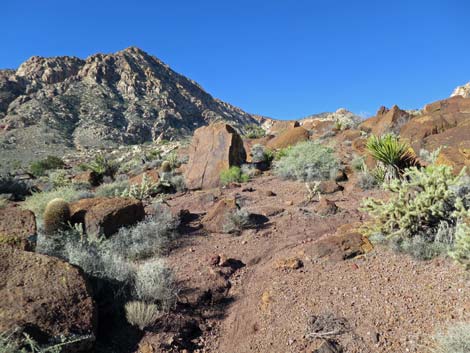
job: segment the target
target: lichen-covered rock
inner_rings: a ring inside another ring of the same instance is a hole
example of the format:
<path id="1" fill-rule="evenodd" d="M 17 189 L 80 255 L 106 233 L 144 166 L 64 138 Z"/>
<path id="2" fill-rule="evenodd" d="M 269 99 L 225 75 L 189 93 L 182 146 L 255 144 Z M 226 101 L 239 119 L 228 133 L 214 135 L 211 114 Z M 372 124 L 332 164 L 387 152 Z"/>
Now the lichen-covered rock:
<path id="1" fill-rule="evenodd" d="M 22 250 L 32 251 L 34 248 L 33 236 L 36 235 L 37 229 L 35 216 L 33 212 L 16 207 L 7 207 L 9 208 L 0 209 L 0 244 L 7 244 Z"/>
<path id="2" fill-rule="evenodd" d="M 83 199 L 73 203 L 70 205 L 71 213 L 71 222 L 75 224 L 82 224 L 86 233 L 95 235 L 100 234 L 108 237 L 117 232 L 119 228 L 132 225 L 144 219 L 145 215 L 145 211 L 142 202 L 131 198 L 109 198 L 104 197 L 100 198 L 95 198 Z"/>
<path id="3" fill-rule="evenodd" d="M 59 259 L 43 255 L 0 246 L 0 333 L 19 327 L 39 342 L 44 342 L 53 338 L 77 336 L 85 339 L 77 343 L 66 347 L 62 352 L 86 352 L 90 350 L 95 338 L 97 314 L 94 302 L 90 294 L 89 288 L 81 270 Z"/>
<path id="4" fill-rule="evenodd" d="M 216 187 L 220 185 L 220 173 L 232 166 L 239 166 L 246 161 L 246 154 L 241 137 L 238 134 L 231 126 L 224 123 L 219 123 L 200 128 L 195 131 L 189 151 L 189 161 L 185 169 L 185 182 L 188 189 L 206 189 Z"/>

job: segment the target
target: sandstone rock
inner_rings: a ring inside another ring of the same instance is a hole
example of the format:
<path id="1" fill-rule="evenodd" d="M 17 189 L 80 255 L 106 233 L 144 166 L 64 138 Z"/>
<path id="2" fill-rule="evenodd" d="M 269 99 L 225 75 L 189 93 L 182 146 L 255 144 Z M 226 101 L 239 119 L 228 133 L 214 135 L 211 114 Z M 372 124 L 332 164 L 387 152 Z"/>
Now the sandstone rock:
<path id="1" fill-rule="evenodd" d="M 88 287 L 81 270 L 59 259 L 47 256 L 0 246 L 0 333 L 19 327 L 39 342 L 47 341 L 48 339 L 74 335 L 83 336 L 84 340 L 67 347 L 63 352 L 88 352 L 92 345 L 95 337 L 97 315 L 94 303 Z"/>
<path id="2" fill-rule="evenodd" d="M 276 261 L 275 268 L 278 269 L 283 269 L 281 270 L 290 269 L 295 270 L 300 268 L 303 267 L 303 263 L 300 259 L 296 257 L 291 257 L 293 258 L 288 258 L 280 259 Z"/>
<path id="3" fill-rule="evenodd" d="M 189 153 L 189 160 L 185 174 L 185 181 L 188 188 L 193 190 L 198 189 L 213 188 L 220 185 L 220 173 L 232 166 L 239 166 L 246 161 L 246 154 L 242 140 L 235 130 L 230 126 L 224 123 L 218 123 L 210 126 L 200 128 L 195 131 Z"/>
<path id="4" fill-rule="evenodd" d="M 368 239 L 357 232 L 347 232 L 349 233 L 331 235 L 319 240 L 313 244 L 312 253 L 313 258 L 321 258 L 326 257 L 332 261 L 340 261 L 353 258 L 368 252 L 372 250 L 372 246 Z"/>
<path id="5" fill-rule="evenodd" d="M 335 181 L 331 180 L 320 181 L 319 190 L 321 194 L 332 194 L 344 190 L 344 187 L 340 185 Z"/>
<path id="6" fill-rule="evenodd" d="M 227 221 L 227 215 L 232 212 L 238 209 L 235 199 L 223 199 L 216 203 L 208 212 L 203 218 L 201 222 L 204 228 L 208 231 L 214 233 L 224 233 L 224 226 Z"/>
<path id="7" fill-rule="evenodd" d="M 383 107 L 380 108 L 375 117 L 368 119 L 360 125 L 360 129 L 370 132 L 376 136 L 380 136 L 388 132 L 399 132 L 402 125 L 403 125 L 411 119 L 411 115 L 406 111 L 402 110 L 396 105 L 389 110 L 387 108 Z"/>
<path id="8" fill-rule="evenodd" d="M 71 211 L 71 217 L 72 223 L 82 223 L 87 234 L 102 234 L 108 237 L 117 232 L 122 227 L 132 225 L 144 219 L 145 213 L 143 203 L 137 200 L 129 198 L 101 198 L 95 198 L 83 199 L 73 203 L 70 205 Z"/>
<path id="9" fill-rule="evenodd" d="M 300 142 L 305 141 L 309 139 L 309 132 L 305 128 L 298 126 L 300 127 L 295 127 L 289 128 L 280 133 L 279 135 L 272 139 L 266 144 L 269 149 L 278 149 L 283 148 L 294 145 Z"/>
<path id="10" fill-rule="evenodd" d="M 322 197 L 319 202 L 316 206 L 316 213 L 322 216 L 330 216 L 336 214 L 339 210 L 338 206 L 333 201 L 329 200 L 326 198 Z"/>
<path id="11" fill-rule="evenodd" d="M 466 85 L 459 86 L 456 88 L 454 90 L 451 95 L 451 97 L 456 96 L 461 96 L 465 98 L 470 98 L 470 82 L 468 83 L 464 84 Z"/>
<path id="12" fill-rule="evenodd" d="M 0 210 L 0 244 L 6 244 L 11 245 L 21 250 L 32 251 L 34 250 L 34 243 L 32 239 L 32 236 L 36 235 L 37 230 L 35 217 L 34 213 L 28 210 L 24 210 L 18 207 L 8 207 Z"/>
<path id="13" fill-rule="evenodd" d="M 152 183 L 158 183 L 160 178 L 159 172 L 157 170 L 153 169 L 152 170 L 148 170 L 141 173 L 129 179 L 129 183 L 132 185 L 140 185 L 142 182 L 144 174 L 145 174 L 148 181 Z"/>

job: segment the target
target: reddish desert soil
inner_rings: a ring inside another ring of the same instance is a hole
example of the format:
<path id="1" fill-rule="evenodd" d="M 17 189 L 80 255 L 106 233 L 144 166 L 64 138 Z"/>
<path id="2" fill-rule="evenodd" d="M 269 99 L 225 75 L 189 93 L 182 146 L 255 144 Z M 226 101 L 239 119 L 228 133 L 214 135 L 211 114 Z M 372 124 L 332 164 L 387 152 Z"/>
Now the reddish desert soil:
<path id="1" fill-rule="evenodd" d="M 182 287 L 189 293 L 212 286 L 207 275 L 213 271 L 213 258 L 218 255 L 243 261 L 245 265 L 229 277 L 230 287 L 224 294 L 228 298 L 217 305 L 217 315 L 211 310 L 201 310 L 198 317 L 202 333 L 193 340 L 197 348 L 186 351 L 228 353 L 257 352 L 261 353 L 312 352 L 322 343 L 321 339 L 307 339 L 308 322 L 312 315 L 318 316 L 327 315 L 343 319 L 347 328 L 341 333 L 332 337 L 343 347 L 344 351 L 353 353 L 368 352 L 378 353 L 427 352 L 431 334 L 451 322 L 470 320 L 470 282 L 461 269 L 447 260 L 417 261 L 407 255 L 397 254 L 388 249 L 377 247 L 369 253 L 349 260 L 333 260 L 328 257 L 318 258 L 315 251 L 317 239 L 331 236 L 339 226 L 361 221 L 364 215 L 358 210 L 362 198 L 380 193 L 376 191 L 362 191 L 353 187 L 352 181 L 345 184 L 345 191 L 325 196 L 339 205 L 340 213 L 323 218 L 315 213 L 316 202 L 304 205 L 306 190 L 303 183 L 280 180 L 272 176 L 263 176 L 239 187 L 201 192 L 191 192 L 168 201 L 173 210 L 188 209 L 193 213 L 203 214 L 219 199 L 225 196 L 237 196 L 243 206 L 253 212 L 267 215 L 270 221 L 260 229 L 244 231 L 240 236 L 224 234 L 209 234 L 199 229 L 185 235 L 178 246 L 168 257 L 168 261 L 175 270 Z M 278 261 L 295 257 L 303 262 L 303 267 L 296 269 L 277 269 Z M 268 191 L 276 194 L 268 197 Z"/>

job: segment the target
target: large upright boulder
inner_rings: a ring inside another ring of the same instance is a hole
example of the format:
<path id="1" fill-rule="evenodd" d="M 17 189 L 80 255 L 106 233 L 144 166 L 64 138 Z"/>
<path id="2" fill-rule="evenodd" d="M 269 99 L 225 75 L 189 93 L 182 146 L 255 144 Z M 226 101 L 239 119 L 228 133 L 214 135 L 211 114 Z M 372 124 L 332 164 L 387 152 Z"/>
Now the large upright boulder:
<path id="1" fill-rule="evenodd" d="M 6 332 L 10 330 L 20 329 L 32 336 L 37 342 L 44 343 L 54 338 L 58 340 L 61 336 L 83 338 L 78 342 L 67 347 L 61 352 L 89 352 L 95 338 L 97 317 L 96 308 L 88 286 L 81 270 L 59 259 L 30 252 L 26 252 L 6 246 L 0 246 L 0 332 Z"/>
<path id="2" fill-rule="evenodd" d="M 232 166 L 238 166 L 246 161 L 246 154 L 242 140 L 238 133 L 229 125 L 225 123 L 217 123 L 209 126 L 199 128 L 195 131 L 191 145 L 189 149 L 189 161 L 185 173 L 186 186 L 191 190 L 213 188 L 219 186 L 220 182 L 220 173 Z"/>

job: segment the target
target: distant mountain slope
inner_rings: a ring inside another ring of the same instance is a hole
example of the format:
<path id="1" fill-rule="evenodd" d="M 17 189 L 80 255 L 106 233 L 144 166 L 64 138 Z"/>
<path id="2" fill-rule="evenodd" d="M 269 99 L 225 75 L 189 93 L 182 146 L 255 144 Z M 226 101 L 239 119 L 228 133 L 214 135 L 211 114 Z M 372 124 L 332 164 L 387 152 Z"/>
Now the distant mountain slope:
<path id="1" fill-rule="evenodd" d="M 0 70 L 0 147 L 23 155 L 30 150 L 39 154 L 51 150 L 58 152 L 67 149 L 141 143 L 162 138 L 168 139 L 192 134 L 195 129 L 214 121 L 223 120 L 238 128 L 256 122 L 251 115 L 229 104 L 214 98 L 193 81 L 175 72 L 158 59 L 134 47 L 112 54 L 95 54 L 84 60 L 73 57 L 56 57 L 52 58 L 32 57 L 15 70 Z"/>

